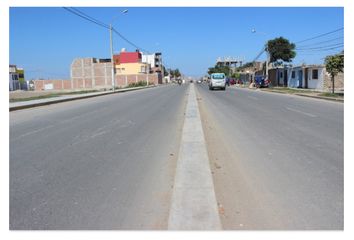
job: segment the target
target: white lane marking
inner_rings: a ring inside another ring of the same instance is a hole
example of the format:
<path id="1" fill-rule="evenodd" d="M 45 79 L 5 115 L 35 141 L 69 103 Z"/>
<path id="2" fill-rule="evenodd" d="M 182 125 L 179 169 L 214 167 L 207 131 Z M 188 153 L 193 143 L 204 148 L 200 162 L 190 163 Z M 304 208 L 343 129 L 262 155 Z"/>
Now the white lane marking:
<path id="1" fill-rule="evenodd" d="M 217 205 L 212 177 L 209 162 L 206 145 L 199 112 L 194 86 L 192 83 L 189 91 L 181 142 L 177 164 L 173 193 L 168 224 L 168 230 L 221 230 L 222 228 Z"/>
<path id="2" fill-rule="evenodd" d="M 17 137 L 18 138 L 11 139 L 11 141 L 15 141 L 19 139 L 27 136 L 33 134 L 37 133 L 50 128 L 54 127 L 54 125 L 48 125 L 48 126 L 38 129 L 28 132 Z"/>
<path id="3" fill-rule="evenodd" d="M 287 107 L 286 108 L 286 109 L 291 111 L 303 114 L 307 116 L 314 117 L 318 117 L 316 115 L 304 112 L 300 110 L 295 109 Z"/>

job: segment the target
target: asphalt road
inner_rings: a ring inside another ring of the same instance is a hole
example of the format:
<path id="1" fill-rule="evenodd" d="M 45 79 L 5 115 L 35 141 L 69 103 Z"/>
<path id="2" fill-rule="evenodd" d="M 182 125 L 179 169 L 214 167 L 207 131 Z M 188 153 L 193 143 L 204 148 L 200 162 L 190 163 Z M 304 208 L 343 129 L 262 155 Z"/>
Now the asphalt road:
<path id="1" fill-rule="evenodd" d="M 178 156 L 181 142 L 189 84 L 180 86 L 172 85 L 45 106 L 36 108 L 10 112 L 10 229 L 87 229 L 150 230 L 167 228 Z M 205 84 L 196 84 L 195 90 L 200 113 L 221 223 L 223 229 L 269 230 L 342 230 L 344 225 L 343 149 L 344 145 L 343 104 L 329 101 L 231 87 L 223 91 L 209 91 Z"/>
<path id="2" fill-rule="evenodd" d="M 188 85 L 181 86 L 170 85 L 156 88 L 99 97 L 23 110 L 10 113 L 10 229 L 167 229 L 167 224 L 173 184 L 184 117 Z"/>
<path id="3" fill-rule="evenodd" d="M 332 229 L 341 230 L 344 226 L 344 186 L 343 172 L 344 144 L 344 137 L 343 104 L 329 101 L 245 89 L 229 88 L 224 91 L 209 91 L 207 85 L 201 84 L 196 88 L 208 150 L 220 215 L 224 229 L 243 229 L 254 230 L 258 229 L 287 230 L 325 230 Z"/>

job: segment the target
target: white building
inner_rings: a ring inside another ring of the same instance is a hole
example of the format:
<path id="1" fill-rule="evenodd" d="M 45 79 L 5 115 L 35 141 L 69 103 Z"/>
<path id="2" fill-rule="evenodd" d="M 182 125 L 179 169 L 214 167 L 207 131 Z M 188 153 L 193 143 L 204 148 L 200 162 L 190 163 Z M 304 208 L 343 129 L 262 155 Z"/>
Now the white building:
<path id="1" fill-rule="evenodd" d="M 19 89 L 20 89 L 19 73 L 18 73 L 16 65 L 9 65 L 9 90 L 12 91 Z"/>
<path id="2" fill-rule="evenodd" d="M 150 64 L 150 67 L 153 72 L 161 72 L 163 71 L 162 64 L 162 60 L 161 53 L 154 53 L 152 54 L 142 54 L 142 62 Z"/>

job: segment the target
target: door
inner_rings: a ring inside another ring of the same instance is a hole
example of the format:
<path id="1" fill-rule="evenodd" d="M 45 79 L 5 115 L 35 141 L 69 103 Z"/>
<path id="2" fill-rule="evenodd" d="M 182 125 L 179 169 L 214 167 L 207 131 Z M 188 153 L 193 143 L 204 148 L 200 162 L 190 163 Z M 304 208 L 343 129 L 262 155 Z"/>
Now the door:
<path id="1" fill-rule="evenodd" d="M 298 72 L 298 87 L 301 88 L 302 88 L 302 82 L 303 72 L 304 71 L 300 70 Z"/>
<path id="2" fill-rule="evenodd" d="M 288 85 L 288 70 L 286 69 L 284 69 L 284 86 L 287 87 Z"/>
<path id="3" fill-rule="evenodd" d="M 305 86 L 303 87 L 308 88 L 308 68 L 306 68 L 305 71 Z"/>

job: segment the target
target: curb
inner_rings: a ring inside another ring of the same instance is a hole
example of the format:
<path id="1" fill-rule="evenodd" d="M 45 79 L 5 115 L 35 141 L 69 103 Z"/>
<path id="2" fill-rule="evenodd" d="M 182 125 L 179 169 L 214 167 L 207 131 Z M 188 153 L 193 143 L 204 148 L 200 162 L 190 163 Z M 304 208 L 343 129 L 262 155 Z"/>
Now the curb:
<path id="1" fill-rule="evenodd" d="M 148 87 L 140 87 L 134 88 L 120 89 L 114 92 L 112 91 L 101 93 L 100 93 L 89 95 L 78 96 L 70 98 L 53 100 L 49 100 L 45 102 L 33 103 L 17 106 L 9 107 L 9 112 L 19 110 L 30 108 L 47 105 L 59 103 L 64 102 L 77 100 L 95 97 L 107 95 L 114 94 L 131 91 L 144 89 L 156 87 L 158 86 L 150 86 Z"/>
<path id="2" fill-rule="evenodd" d="M 314 98 L 320 99 L 333 101 L 338 102 L 343 102 L 344 104 L 344 99 L 335 98 L 320 96 L 313 96 L 300 93 L 290 93 L 284 92 L 273 90 L 260 90 L 264 92 L 269 92 L 282 94 L 293 95 L 305 97 Z"/>
<path id="3" fill-rule="evenodd" d="M 327 100 L 339 102 L 343 102 L 344 104 L 344 99 L 334 98 L 325 97 L 321 96 L 312 96 L 303 94 L 299 94 L 295 93 L 294 95 L 307 97 L 314 98 L 322 99 Z"/>

